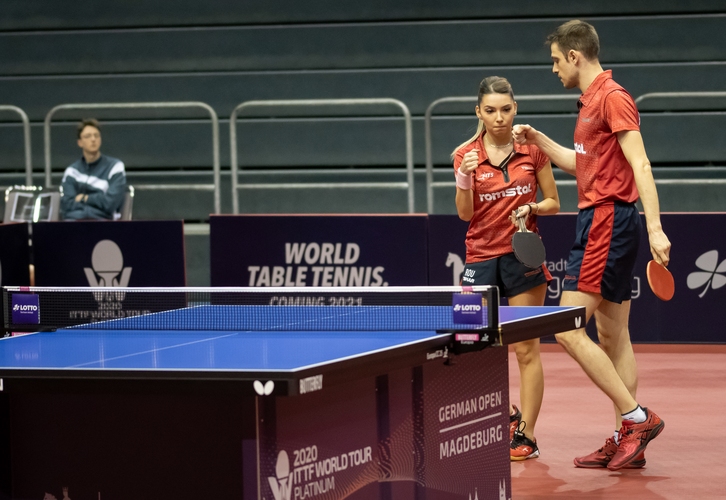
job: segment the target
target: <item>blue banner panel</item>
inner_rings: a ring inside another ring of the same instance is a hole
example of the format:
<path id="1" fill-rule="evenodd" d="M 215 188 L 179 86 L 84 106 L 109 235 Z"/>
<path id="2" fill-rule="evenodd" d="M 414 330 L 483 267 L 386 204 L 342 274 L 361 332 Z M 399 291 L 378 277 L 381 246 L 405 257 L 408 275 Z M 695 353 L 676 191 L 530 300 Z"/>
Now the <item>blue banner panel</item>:
<path id="1" fill-rule="evenodd" d="M 28 226 L 25 222 L 15 224 L 0 224 L 0 264 L 0 285 L 5 286 L 28 286 L 30 283 L 30 249 L 28 243 Z"/>
<path id="2" fill-rule="evenodd" d="M 422 498 L 429 500 L 456 500 L 463 499 L 496 500 L 511 498 L 509 450 L 509 420 L 507 348 L 493 348 L 459 357 L 449 364 L 447 349 L 427 353 L 423 364 L 327 388 L 320 375 L 320 386 L 312 393 L 296 397 L 258 398 L 259 468 L 246 471 L 245 482 L 260 484 L 261 491 L 253 498 L 352 500 L 382 499 L 411 500 Z"/>
<path id="3" fill-rule="evenodd" d="M 376 390 L 376 380 L 370 378 L 296 397 L 277 398 L 274 413 L 270 411 L 271 398 L 260 399 L 260 447 L 259 480 L 261 495 L 255 497 L 275 500 L 325 498 L 331 500 L 347 499 L 360 500 L 379 498 L 378 470 L 381 460 L 378 442 Z M 275 415 L 274 428 L 269 425 Z"/>
<path id="4" fill-rule="evenodd" d="M 674 298 L 668 302 L 658 300 L 649 288 L 645 271 L 647 263 L 651 258 L 646 230 L 642 234 L 638 259 L 635 266 L 629 329 L 633 342 L 691 342 L 726 343 L 726 331 L 714 318 L 714 313 L 726 304 L 726 233 L 713 229 L 726 226 L 726 213 L 689 214 L 661 214 L 661 220 L 664 229 L 672 244 L 670 269 L 675 279 L 676 290 Z M 453 276 L 465 258 L 464 242 L 467 226 L 454 215 L 429 216 L 429 273 L 431 285 L 448 285 L 456 281 Z M 538 218 L 538 226 L 546 248 L 546 264 L 553 277 L 547 292 L 546 305 L 558 305 L 561 294 L 561 284 L 565 275 L 567 259 L 575 235 L 576 213 Z M 588 334 L 595 336 L 594 320 L 588 326 Z"/>
<path id="5" fill-rule="evenodd" d="M 652 259 L 646 231 L 642 232 L 638 257 L 634 271 L 629 329 L 633 342 L 695 342 L 718 343 L 726 342 L 726 332 L 714 319 L 714 313 L 726 303 L 726 247 L 726 234 L 712 229 L 726 225 L 726 214 L 718 213 L 698 214 L 661 214 L 661 221 L 665 232 L 672 244 L 670 270 L 674 277 L 676 290 L 673 300 L 666 302 L 657 299 L 650 289 L 647 281 L 646 268 L 647 262 Z M 549 286 L 546 304 L 555 306 L 559 301 L 569 248 L 573 240 L 576 214 L 563 214 L 552 217 L 541 217 L 538 222 L 540 230 L 547 249 L 547 264 L 553 276 L 553 281 Z M 594 332 L 594 326 L 591 320 L 588 330 Z M 641 215 L 644 229 L 646 219 Z"/>
<path id="6" fill-rule="evenodd" d="M 512 499 L 509 455 L 509 390 L 507 349 L 499 347 L 455 357 L 454 363 L 428 363 L 423 365 L 421 395 L 414 394 L 414 411 L 420 410 L 421 431 L 415 438 L 417 462 L 424 465 L 416 480 L 426 485 L 425 496 L 415 497 L 439 500 L 477 498 L 481 500 Z M 414 387 L 417 380 L 414 372 Z"/>
<path id="7" fill-rule="evenodd" d="M 429 285 L 441 286 L 461 285 L 461 277 L 464 267 L 466 250 L 465 241 L 466 234 L 470 222 L 463 221 L 454 215 L 429 215 Z"/>
<path id="8" fill-rule="evenodd" d="M 716 315 L 726 306 L 726 234 L 721 228 L 726 227 L 726 213 L 702 213 L 697 214 L 666 214 L 662 216 L 662 225 L 672 244 L 671 261 L 668 267 L 673 275 L 675 283 L 675 294 L 672 300 L 664 302 L 656 298 L 648 286 L 645 267 L 651 256 L 645 230 L 642 238 L 638 261 L 636 265 L 636 276 L 640 282 L 640 296 L 632 302 L 637 314 L 631 314 L 630 330 L 635 341 L 689 342 L 726 343 L 726 329 Z"/>
<path id="9" fill-rule="evenodd" d="M 186 285 L 183 226 L 183 221 L 71 221 L 39 223 L 33 224 L 33 235 L 35 274 L 36 286 L 178 287 Z"/>
<path id="10" fill-rule="evenodd" d="M 211 286 L 414 286 L 427 284 L 427 216 L 284 216 L 266 215 L 262 216 L 211 216 L 210 221 Z"/>

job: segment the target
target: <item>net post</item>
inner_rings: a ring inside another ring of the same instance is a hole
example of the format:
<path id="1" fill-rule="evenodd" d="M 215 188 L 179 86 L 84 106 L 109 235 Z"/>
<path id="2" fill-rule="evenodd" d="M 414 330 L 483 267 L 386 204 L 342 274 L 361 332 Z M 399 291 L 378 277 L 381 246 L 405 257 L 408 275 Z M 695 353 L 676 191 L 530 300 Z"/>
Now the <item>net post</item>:
<path id="1" fill-rule="evenodd" d="M 2 311 L 0 311 L 0 325 L 2 325 L 0 333 L 0 338 L 8 336 L 9 332 L 9 324 L 8 317 L 6 313 L 8 309 L 8 292 L 5 287 L 2 287 Z"/>
<path id="2" fill-rule="evenodd" d="M 486 292 L 487 297 L 487 307 L 488 327 L 491 328 L 499 329 L 499 292 L 498 287 L 494 286 L 490 286 Z"/>

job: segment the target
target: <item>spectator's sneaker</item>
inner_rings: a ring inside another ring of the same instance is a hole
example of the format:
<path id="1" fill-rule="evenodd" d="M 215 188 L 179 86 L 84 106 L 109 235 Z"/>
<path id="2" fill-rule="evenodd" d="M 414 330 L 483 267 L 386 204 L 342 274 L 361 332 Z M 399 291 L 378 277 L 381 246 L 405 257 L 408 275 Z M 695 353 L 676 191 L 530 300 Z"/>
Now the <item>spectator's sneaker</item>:
<path id="1" fill-rule="evenodd" d="M 581 468 L 606 468 L 617 451 L 618 447 L 613 438 L 611 437 L 606 440 L 605 445 L 596 451 L 588 455 L 575 458 L 574 461 L 575 466 Z M 632 469 L 645 467 L 646 461 L 643 451 L 639 455 L 623 468 Z"/>
<path id="2" fill-rule="evenodd" d="M 509 438 L 510 444 L 514 437 L 515 432 L 518 428 L 520 422 L 522 418 L 522 414 L 516 405 L 511 405 L 515 411 L 514 415 L 510 414 L 509 434 Z"/>
<path id="3" fill-rule="evenodd" d="M 513 438 L 510 445 L 510 459 L 513 461 L 520 461 L 539 457 L 540 453 L 535 440 L 531 440 L 522 432 L 526 426 L 526 422 L 522 421 L 515 431 Z"/>
<path id="4" fill-rule="evenodd" d="M 609 470 L 618 470 L 633 462 L 645 449 L 650 441 L 659 435 L 663 429 L 665 424 L 654 412 L 650 411 L 646 408 L 643 408 L 646 414 L 646 420 L 640 424 L 629 420 L 623 420 L 622 426 L 620 430 L 620 436 L 618 448 L 615 454 L 610 461 L 607 466 Z"/>

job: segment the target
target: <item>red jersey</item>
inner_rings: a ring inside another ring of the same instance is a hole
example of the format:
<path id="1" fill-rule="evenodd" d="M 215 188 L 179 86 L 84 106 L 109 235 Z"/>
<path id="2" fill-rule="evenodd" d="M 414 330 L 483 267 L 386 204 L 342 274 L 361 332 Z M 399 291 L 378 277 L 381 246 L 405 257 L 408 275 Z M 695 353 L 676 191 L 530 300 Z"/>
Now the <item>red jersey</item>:
<path id="1" fill-rule="evenodd" d="M 474 211 L 466 237 L 466 263 L 474 263 L 498 257 L 512 252 L 511 239 L 516 229 L 509 219 L 513 210 L 524 204 L 537 202 L 537 182 L 536 175 L 550 159 L 535 146 L 514 144 L 514 154 L 506 167 L 506 173 L 490 163 L 483 141 L 484 133 L 477 140 L 457 151 L 454 158 L 455 174 L 460 166 L 464 155 L 473 149 L 478 149 L 479 163 L 474 173 L 473 191 Z M 529 216 L 527 226 L 529 230 L 536 231 L 536 216 Z"/>
<path id="2" fill-rule="evenodd" d="M 640 118 L 634 101 L 627 91 L 612 80 L 612 72 L 608 70 L 598 75 L 578 102 L 579 113 L 574 134 L 574 146 L 576 153 L 576 175 L 578 191 L 578 208 L 582 209 L 613 201 L 634 202 L 639 198 L 632 168 L 626 159 L 618 142 L 616 133 L 622 131 L 639 130 Z"/>

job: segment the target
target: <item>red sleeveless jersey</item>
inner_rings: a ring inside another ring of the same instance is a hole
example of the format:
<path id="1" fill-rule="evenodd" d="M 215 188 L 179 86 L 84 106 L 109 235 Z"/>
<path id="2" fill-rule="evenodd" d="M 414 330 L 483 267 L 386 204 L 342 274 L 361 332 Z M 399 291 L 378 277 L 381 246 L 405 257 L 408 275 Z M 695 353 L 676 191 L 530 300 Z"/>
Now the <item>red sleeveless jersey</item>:
<path id="1" fill-rule="evenodd" d="M 608 70 L 598 75 L 578 102 L 579 113 L 574 134 L 574 146 L 576 153 L 576 175 L 578 191 L 578 208 L 582 209 L 614 201 L 634 202 L 639 198 L 632 168 L 626 159 L 618 142 L 616 133 L 622 131 L 639 130 L 640 119 L 634 100 L 624 88 L 612 80 L 612 72 Z"/>
<path id="2" fill-rule="evenodd" d="M 502 171 L 490 163 L 484 145 L 483 134 L 478 139 L 457 151 L 454 158 L 455 174 L 460 166 L 464 155 L 473 149 L 478 149 L 479 163 L 474 173 L 473 191 L 474 211 L 466 237 L 466 263 L 474 263 L 498 257 L 512 252 L 511 239 L 516 229 L 509 219 L 512 211 L 524 204 L 537 201 L 537 182 L 536 175 L 550 159 L 535 146 L 514 144 L 514 155 L 507 165 L 508 181 Z M 527 226 L 529 230 L 536 231 L 536 216 L 529 216 Z"/>

